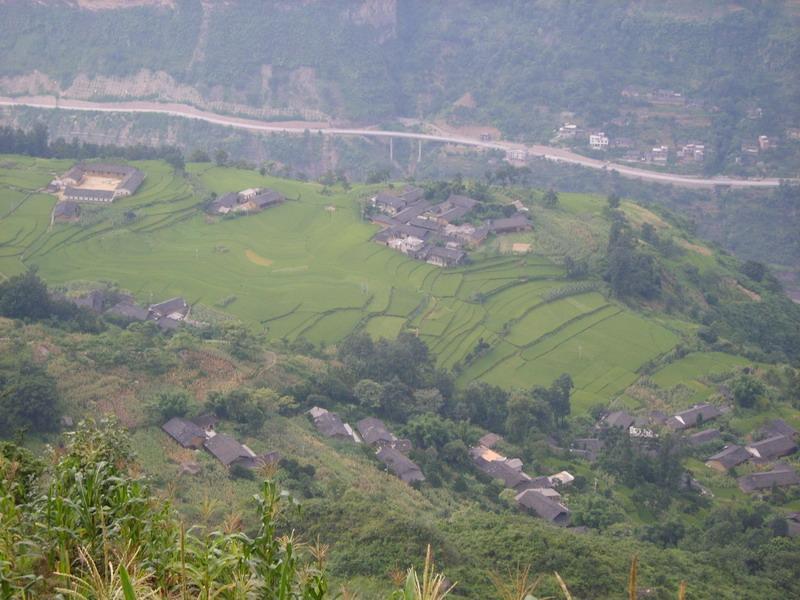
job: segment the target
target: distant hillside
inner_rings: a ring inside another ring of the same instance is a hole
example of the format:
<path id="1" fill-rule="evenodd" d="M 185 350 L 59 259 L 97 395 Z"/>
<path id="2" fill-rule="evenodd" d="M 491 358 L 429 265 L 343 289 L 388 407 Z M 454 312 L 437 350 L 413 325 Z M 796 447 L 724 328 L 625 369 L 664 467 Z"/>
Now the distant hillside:
<path id="1" fill-rule="evenodd" d="M 146 98 L 173 99 L 213 108 L 265 117 L 294 115 L 373 123 L 400 117 L 448 118 L 452 124 L 475 123 L 497 126 L 508 135 L 546 141 L 569 114 L 589 127 L 619 127 L 649 111 L 648 119 L 661 120 L 660 133 L 684 141 L 700 135 L 713 152 L 710 170 L 721 169 L 742 144 L 761 134 L 782 138 L 787 128 L 800 126 L 800 87 L 795 69 L 800 52 L 796 30 L 797 13 L 791 2 L 746 4 L 724 1 L 708 5 L 684 2 L 633 1 L 621 3 L 571 2 L 446 2 L 377 0 L 316 2 L 222 3 L 190 0 L 126 3 L 5 0 L 0 7 L 0 94 L 56 93 L 79 98 Z M 623 101 L 622 91 L 632 87 L 644 93 L 665 90 L 676 91 L 698 108 L 690 115 L 663 113 L 639 101 Z M 747 115 L 760 108 L 755 121 Z"/>

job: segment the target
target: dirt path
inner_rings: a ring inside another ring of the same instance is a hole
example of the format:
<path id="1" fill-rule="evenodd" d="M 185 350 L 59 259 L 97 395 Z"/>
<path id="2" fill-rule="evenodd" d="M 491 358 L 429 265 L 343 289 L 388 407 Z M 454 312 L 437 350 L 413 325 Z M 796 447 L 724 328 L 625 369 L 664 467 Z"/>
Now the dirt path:
<path id="1" fill-rule="evenodd" d="M 23 106 L 45 109 L 59 109 L 98 112 L 135 113 L 155 113 L 178 117 L 202 120 L 209 123 L 254 131 L 295 133 L 301 134 L 307 131 L 327 135 L 402 138 L 462 145 L 507 151 L 514 150 L 525 150 L 528 154 L 558 163 L 573 164 L 593 169 L 615 172 L 624 177 L 669 184 L 690 188 L 712 188 L 718 186 L 727 186 L 735 188 L 773 188 L 779 186 L 782 180 L 778 178 L 744 179 L 723 176 L 706 178 L 652 171 L 586 157 L 564 149 L 540 145 L 527 146 L 523 144 L 497 141 L 483 141 L 463 136 L 426 134 L 369 129 L 329 127 L 327 123 L 301 121 L 267 122 L 218 114 L 200 110 L 191 106 L 175 103 L 163 103 L 139 101 L 129 102 L 93 102 L 41 96 L 37 97 L 0 98 L 0 106 Z"/>

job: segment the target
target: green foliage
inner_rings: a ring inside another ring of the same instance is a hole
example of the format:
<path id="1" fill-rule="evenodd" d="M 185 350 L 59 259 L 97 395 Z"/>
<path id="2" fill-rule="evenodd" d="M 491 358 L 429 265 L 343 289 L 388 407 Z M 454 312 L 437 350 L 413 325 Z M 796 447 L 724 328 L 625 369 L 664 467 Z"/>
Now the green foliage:
<path id="1" fill-rule="evenodd" d="M 180 417 L 185 416 L 188 411 L 190 403 L 190 396 L 185 390 L 169 390 L 157 393 L 153 402 L 154 407 L 163 421 L 169 420 L 174 417 Z"/>
<path id="2" fill-rule="evenodd" d="M 40 366 L 32 361 L 24 355 L 6 355 L 0 359 L 0 434 L 9 435 L 20 429 L 31 429 L 38 432 L 52 431 L 56 427 L 61 408 L 55 380 Z"/>
<path id="3" fill-rule="evenodd" d="M 648 299 L 656 298 L 660 294 L 661 280 L 658 264 L 652 256 L 641 251 L 636 248 L 636 240 L 623 220 L 617 219 L 612 224 L 607 253 L 607 270 L 605 276 L 615 296 L 622 298 L 637 297 Z"/>
<path id="4" fill-rule="evenodd" d="M 743 374 L 734 381 L 732 388 L 733 396 L 736 403 L 743 408 L 751 408 L 755 406 L 758 401 L 765 392 L 765 387 L 757 378 Z"/>
<path id="5" fill-rule="evenodd" d="M 271 481 L 265 481 L 256 497 L 258 525 L 254 536 L 196 528 L 186 531 L 169 506 L 151 495 L 145 483 L 129 474 L 133 461 L 125 434 L 114 427 L 87 424 L 69 437 L 64 453 L 43 477 L 33 480 L 40 493 L 31 498 L 9 495 L 9 470 L 0 470 L 0 562 L 0 589 L 4 597 L 48 597 L 57 590 L 76 598 L 113 598 L 236 597 L 253 594 L 278 600 L 322 600 L 329 593 L 322 552 L 312 561 L 307 560 L 302 547 L 293 537 L 279 535 L 278 524 L 284 510 L 293 504 Z"/>

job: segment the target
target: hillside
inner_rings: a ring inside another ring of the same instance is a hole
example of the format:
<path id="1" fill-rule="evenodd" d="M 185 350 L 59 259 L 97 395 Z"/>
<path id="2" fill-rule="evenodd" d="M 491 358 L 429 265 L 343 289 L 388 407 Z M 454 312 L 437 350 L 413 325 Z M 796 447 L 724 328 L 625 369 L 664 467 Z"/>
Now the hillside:
<path id="1" fill-rule="evenodd" d="M 741 164 L 740 146 L 753 144 L 760 134 L 780 141 L 781 152 L 758 158 L 774 169 L 794 173 L 797 147 L 787 131 L 800 125 L 797 79 L 793 69 L 799 49 L 792 28 L 798 16 L 791 2 L 752 5 L 719 1 L 706 9 L 680 2 L 667 7 L 649 0 L 612 4 L 531 2 L 486 4 L 465 0 L 440 6 L 425 2 L 368 1 L 291 3 L 275 1 L 267 7 L 245 3 L 212 3 L 188 0 L 165 3 L 101 3 L 97 4 L 54 1 L 33 3 L 11 0 L 2 3 L 0 93 L 15 95 L 46 93 L 81 99 L 170 99 L 218 111 L 274 119 L 300 118 L 374 124 L 405 118 L 498 129 L 507 137 L 546 142 L 566 119 L 648 144 L 681 145 L 699 137 L 708 149 L 707 171 L 760 171 L 762 166 Z M 642 99 L 665 89 L 682 95 L 687 105 L 666 107 Z"/>
<path id="2" fill-rule="evenodd" d="M 9 157 L 0 173 L 4 194 L 2 272 L 8 277 L 33 264 L 47 281 L 80 290 L 93 282 L 110 281 L 132 292 L 144 304 L 179 295 L 195 306 L 195 313 L 235 317 L 274 340 L 304 340 L 321 347 L 335 344 L 359 329 L 376 336 L 394 337 L 401 331 L 412 331 L 428 344 L 442 367 L 455 370 L 463 383 L 475 379 L 521 387 L 548 384 L 554 372 L 571 372 L 578 389 L 576 399 L 584 409 L 622 391 L 635 380 L 645 365 L 656 362 L 696 329 L 692 315 L 709 308 L 708 293 L 717 300 L 746 302 L 758 295 L 757 282 L 744 282 L 732 259 L 721 256 L 654 212 L 627 201 L 620 206 L 635 230 L 647 222 L 653 234 L 645 245 L 662 258 L 664 292 L 659 298 L 645 301 L 643 313 L 610 296 L 600 277 L 610 228 L 605 198 L 562 193 L 557 209 L 543 207 L 540 194 L 498 187 L 496 204 L 523 197 L 535 224 L 532 232 L 493 237 L 474 254 L 472 264 L 443 270 L 368 241 L 378 228 L 363 221 L 359 211 L 364 199 L 380 188 L 355 186 L 347 191 L 263 176 L 256 172 L 192 164 L 184 177 L 162 162 L 136 163 L 148 176 L 138 194 L 108 206 L 86 206 L 78 223 L 50 223 L 54 196 L 35 192 L 70 163 Z M 273 187 L 290 199 L 285 204 L 248 218 L 209 219 L 200 207 L 208 196 L 257 186 Z M 586 265 L 587 271 L 577 278 L 565 268 L 565 260 Z M 530 244 L 532 252 L 518 257 L 508 253 L 513 244 Z"/>

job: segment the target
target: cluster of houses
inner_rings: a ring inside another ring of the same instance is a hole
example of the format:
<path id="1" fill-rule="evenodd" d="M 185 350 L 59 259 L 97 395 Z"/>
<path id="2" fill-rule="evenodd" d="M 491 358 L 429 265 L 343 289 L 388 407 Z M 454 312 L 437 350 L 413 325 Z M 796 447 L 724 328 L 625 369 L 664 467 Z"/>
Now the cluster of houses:
<path id="1" fill-rule="evenodd" d="M 499 234 L 530 230 L 532 226 L 525 209 L 509 217 L 486 221 L 477 226 L 466 222 L 466 218 L 479 204 L 477 200 L 461 195 L 452 195 L 442 203 L 434 204 L 425 199 L 423 189 L 409 187 L 400 192 L 384 191 L 371 198 L 371 205 L 378 212 L 371 217 L 373 223 L 380 225 L 383 229 L 372 238 L 375 242 L 389 247 L 418 260 L 423 260 L 431 264 L 442 267 L 458 265 L 465 260 L 468 250 L 479 245 L 491 234 Z"/>
<path id="2" fill-rule="evenodd" d="M 729 444 L 708 458 L 705 464 L 718 472 L 727 473 L 733 468 L 746 463 L 758 466 L 770 466 L 769 470 L 761 470 L 739 477 L 737 481 L 741 490 L 747 493 L 756 492 L 773 488 L 800 484 L 800 476 L 792 465 L 776 461 L 797 452 L 798 432 L 783 420 L 777 419 L 766 424 L 758 433 L 759 440 L 745 445 Z M 646 416 L 635 417 L 624 411 L 615 411 L 604 416 L 596 428 L 618 428 L 628 432 L 632 438 L 646 439 L 658 437 L 659 428 L 679 433 L 696 427 L 701 430 L 682 436 L 683 443 L 690 447 L 698 447 L 721 439 L 721 431 L 715 428 L 701 428 L 704 424 L 721 416 L 724 412 L 714 405 L 703 402 L 671 416 L 655 410 Z M 603 440 L 596 438 L 575 439 L 570 450 L 572 454 L 591 461 L 595 460 L 604 446 Z"/>
<path id="3" fill-rule="evenodd" d="M 258 212 L 281 203 L 285 201 L 285 197 L 275 190 L 263 188 L 250 188 L 237 192 L 227 193 L 214 199 L 211 203 L 208 208 L 209 213 L 222 215 L 241 212 L 248 213 Z"/>
<path id="4" fill-rule="evenodd" d="M 198 323 L 189 319 L 191 307 L 182 297 L 172 298 L 145 308 L 137 304 L 131 296 L 126 295 L 110 294 L 103 290 L 92 290 L 86 294 L 66 299 L 78 306 L 86 308 L 96 313 L 103 314 L 125 321 L 153 321 L 162 331 L 171 331 L 177 329 L 182 322 L 198 325 Z"/>
<path id="5" fill-rule="evenodd" d="M 162 425 L 162 430 L 181 446 L 188 449 L 197 449 L 204 448 L 227 468 L 238 467 L 250 469 L 254 469 L 270 463 L 277 463 L 281 456 L 276 452 L 271 452 L 259 455 L 254 452 L 246 445 L 241 443 L 228 434 L 216 432 L 214 428 L 219 419 L 214 415 L 204 415 L 194 419 L 187 419 L 179 417 L 174 417 Z M 187 472 L 197 472 L 197 467 L 193 465 L 185 465 Z"/>
<path id="6" fill-rule="evenodd" d="M 516 491 L 515 500 L 519 508 L 557 525 L 564 526 L 569 525 L 570 511 L 562 502 L 558 488 L 569 485 L 575 479 L 570 473 L 563 471 L 550 476 L 532 477 L 522 471 L 523 463 L 519 458 L 508 458 L 500 454 L 493 449 L 502 439 L 498 434 L 488 433 L 480 439 L 477 446 L 470 448 L 470 456 L 476 468 L 489 477 L 503 482 L 504 487 Z"/>
<path id="7" fill-rule="evenodd" d="M 413 449 L 409 440 L 398 438 L 388 430 L 382 421 L 373 417 L 368 417 L 357 422 L 355 430 L 348 424 L 342 421 L 338 415 L 323 408 L 315 406 L 308 411 L 316 429 L 323 435 L 330 438 L 353 442 L 359 444 L 364 443 L 376 450 L 376 457 L 391 472 L 405 483 L 410 484 L 425 481 L 425 477 L 420 468 L 406 455 Z"/>
<path id="8" fill-rule="evenodd" d="M 120 198 L 133 195 L 144 181 L 145 175 L 142 171 L 131 166 L 106 163 L 79 163 L 62 175 L 51 182 L 48 189 L 55 192 L 60 192 L 62 201 L 69 202 L 95 202 L 110 203 Z M 102 185 L 97 184 L 97 180 L 105 180 Z"/>

